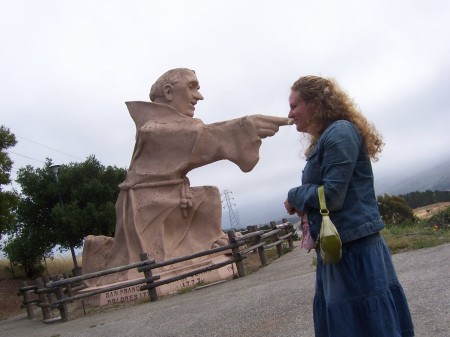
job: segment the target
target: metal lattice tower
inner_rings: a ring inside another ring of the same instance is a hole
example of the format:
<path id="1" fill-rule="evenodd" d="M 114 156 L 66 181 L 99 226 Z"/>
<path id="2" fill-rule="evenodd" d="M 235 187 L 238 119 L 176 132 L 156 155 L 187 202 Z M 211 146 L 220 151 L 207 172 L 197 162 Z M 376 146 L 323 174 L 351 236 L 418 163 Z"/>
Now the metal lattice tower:
<path id="1" fill-rule="evenodd" d="M 234 210 L 233 206 L 236 207 L 236 205 L 234 202 L 234 198 L 231 196 L 232 192 L 228 190 L 224 190 L 223 192 L 223 196 L 224 200 L 221 202 L 226 204 L 223 208 L 227 207 L 229 215 L 230 223 L 230 228 L 239 228 L 240 226 L 237 214 Z"/>

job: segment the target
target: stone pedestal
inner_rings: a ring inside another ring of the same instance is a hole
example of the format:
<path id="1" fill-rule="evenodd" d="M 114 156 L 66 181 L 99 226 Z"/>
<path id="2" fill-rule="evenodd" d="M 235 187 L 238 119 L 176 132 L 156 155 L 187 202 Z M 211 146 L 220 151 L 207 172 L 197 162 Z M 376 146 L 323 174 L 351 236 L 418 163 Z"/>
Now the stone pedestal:
<path id="1" fill-rule="evenodd" d="M 231 279 L 238 273 L 235 264 L 233 263 L 220 268 L 189 277 L 157 287 L 157 291 L 158 297 L 177 293 L 193 286 L 211 283 L 223 280 Z M 94 307 L 139 300 L 149 300 L 149 294 L 147 290 L 140 291 L 140 287 L 146 283 L 140 285 L 125 287 L 121 289 L 107 292 L 94 296 L 83 299 L 85 307 Z M 203 268 L 229 260 L 232 256 L 222 255 L 212 255 L 199 258 L 152 270 L 153 275 L 160 275 L 160 281 L 181 275 L 198 269 Z M 126 284 L 128 281 L 124 281 L 95 287 L 89 287 L 82 290 L 80 294 L 90 291 L 109 287 L 113 285 Z M 143 279 L 143 273 L 132 273 L 138 277 L 129 280 Z"/>

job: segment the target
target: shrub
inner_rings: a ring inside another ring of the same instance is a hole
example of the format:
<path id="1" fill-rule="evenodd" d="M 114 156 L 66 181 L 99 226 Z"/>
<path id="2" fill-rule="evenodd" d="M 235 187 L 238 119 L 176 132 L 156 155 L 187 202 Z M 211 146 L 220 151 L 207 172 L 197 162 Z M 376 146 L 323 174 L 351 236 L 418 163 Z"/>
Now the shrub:
<path id="1" fill-rule="evenodd" d="M 440 229 L 450 229 L 450 207 L 449 207 L 444 210 L 434 215 L 428 220 L 427 225 L 432 228 L 437 230 Z"/>
<path id="2" fill-rule="evenodd" d="M 406 222 L 413 222 L 418 221 L 412 210 L 409 206 L 404 199 L 398 196 L 390 196 L 386 194 L 383 196 L 378 196 L 377 200 L 381 216 L 383 220 L 386 225 L 399 225 Z"/>

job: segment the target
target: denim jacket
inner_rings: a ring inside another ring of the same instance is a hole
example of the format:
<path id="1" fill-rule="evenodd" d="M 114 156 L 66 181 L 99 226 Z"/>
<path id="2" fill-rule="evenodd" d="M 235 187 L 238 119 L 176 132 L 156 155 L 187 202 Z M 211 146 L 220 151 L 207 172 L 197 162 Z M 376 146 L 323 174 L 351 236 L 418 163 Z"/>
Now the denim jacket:
<path id="1" fill-rule="evenodd" d="M 302 175 L 302 185 L 292 189 L 288 192 L 288 201 L 298 211 L 306 212 L 309 222 L 311 237 L 316 240 L 320 230 L 321 222 L 320 208 L 317 191 L 318 185 L 324 185 L 325 194 L 327 207 L 330 213 L 330 217 L 339 232 L 342 242 L 345 243 L 380 231 L 384 226 L 378 208 L 376 196 L 374 191 L 372 166 L 359 131 L 351 122 L 340 120 L 331 124 L 318 139 L 317 143 L 307 158 L 307 162 Z"/>

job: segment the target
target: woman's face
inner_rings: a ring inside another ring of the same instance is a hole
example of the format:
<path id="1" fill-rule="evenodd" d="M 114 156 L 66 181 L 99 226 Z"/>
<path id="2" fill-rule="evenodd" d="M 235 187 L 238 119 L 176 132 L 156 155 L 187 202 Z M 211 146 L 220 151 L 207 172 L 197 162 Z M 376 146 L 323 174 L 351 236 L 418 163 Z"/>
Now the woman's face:
<path id="1" fill-rule="evenodd" d="M 292 89 L 289 97 L 289 101 L 290 109 L 288 117 L 293 119 L 297 129 L 297 131 L 302 132 L 308 133 L 309 131 L 308 129 L 311 123 L 313 111 L 311 106 L 304 101 L 301 97 L 298 91 Z"/>

